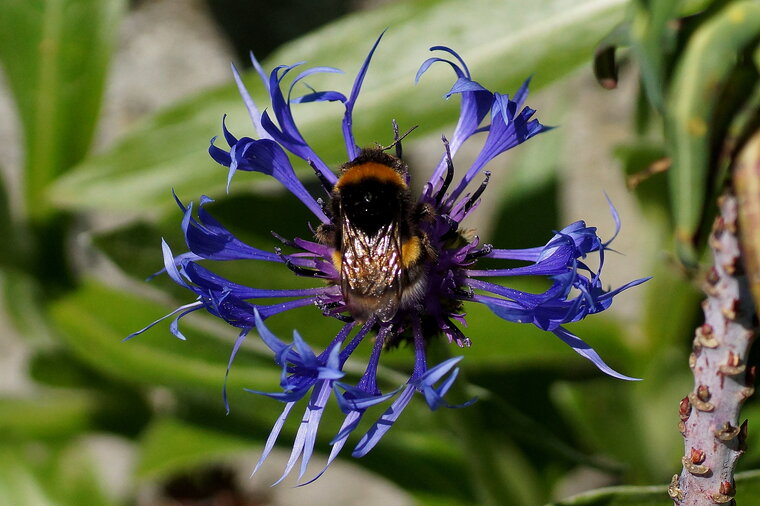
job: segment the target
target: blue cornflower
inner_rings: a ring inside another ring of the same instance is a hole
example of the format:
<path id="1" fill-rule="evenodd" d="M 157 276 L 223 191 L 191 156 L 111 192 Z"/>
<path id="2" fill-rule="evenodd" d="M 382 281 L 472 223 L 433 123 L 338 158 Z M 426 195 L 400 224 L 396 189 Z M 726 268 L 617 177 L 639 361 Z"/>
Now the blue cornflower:
<path id="1" fill-rule="evenodd" d="M 290 98 L 296 84 L 316 72 L 340 72 L 330 67 L 312 68 L 297 74 L 284 94 L 282 80 L 301 64 L 277 67 L 268 76 L 253 55 L 251 59 L 271 98 L 271 112 L 258 110 L 233 66 L 233 74 L 259 139 L 236 137 L 221 123 L 228 150 L 217 147 L 213 138 L 208 152 L 215 161 L 229 168 L 228 183 L 238 170 L 266 173 L 279 181 L 313 213 L 321 224 L 313 239 L 282 239 L 295 252 L 265 251 L 243 243 L 205 210 L 210 199 L 202 195 L 197 211 L 176 199 L 183 213 L 182 227 L 189 251 L 175 256 L 163 242 L 164 269 L 174 281 L 197 295 L 196 301 L 172 311 L 171 333 L 184 340 L 177 323 L 186 314 L 203 308 L 241 330 L 230 357 L 228 369 L 247 334 L 255 328 L 282 370 L 281 393 L 250 391 L 280 400 L 286 405 L 269 436 L 255 473 L 269 454 L 289 413 L 300 399 L 309 398 L 282 481 L 301 459 L 299 478 L 304 475 L 312 455 L 321 416 L 331 396 L 346 416 L 334 439 L 326 467 L 336 458 L 370 406 L 391 403 L 356 444 L 352 454 L 358 458 L 369 452 L 386 433 L 418 391 L 430 408 L 453 407 L 443 399 L 457 376 L 459 356 L 429 367 L 426 356 L 427 343 L 440 335 L 464 348 L 472 343 L 457 326 L 465 324 L 464 301 L 484 304 L 503 320 L 531 324 L 553 333 L 606 373 L 617 378 L 632 379 L 611 369 L 591 347 L 562 326 L 608 308 L 615 295 L 646 280 L 635 280 L 613 291 L 604 291 L 600 277 L 607 243 L 598 238 L 596 229 L 578 221 L 555 233 L 545 245 L 526 249 L 495 249 L 459 227 L 461 222 L 477 208 L 490 174 L 472 194 L 464 191 L 494 157 L 549 129 L 533 117 L 535 110 L 523 105 L 528 94 L 527 80 L 513 97 L 491 92 L 472 79 L 464 60 L 453 50 L 439 45 L 430 49 L 446 55 L 425 60 L 417 74 L 416 81 L 435 63 L 448 63 L 458 78 L 445 97 L 460 96 L 460 116 L 450 141 L 444 140 L 445 151 L 418 198 L 397 200 L 419 216 L 407 224 L 372 218 L 364 228 L 350 228 L 340 206 L 329 206 L 313 197 L 296 175 L 286 151 L 308 163 L 335 202 L 347 171 L 369 160 L 389 160 L 382 181 L 369 176 L 373 185 L 408 195 L 409 176 L 401 159 L 397 132 L 397 157 L 359 148 L 352 132 L 352 113 L 379 37 L 361 66 L 349 96 L 335 91 L 314 91 L 298 98 Z M 346 107 L 342 127 L 349 162 L 338 175 L 316 154 L 299 132 L 291 111 L 293 103 L 339 101 Z M 244 286 L 219 276 L 198 261 L 258 260 L 283 264 L 296 274 L 322 279 L 315 288 L 284 290 Z M 317 355 L 296 331 L 290 345 L 277 338 L 263 323 L 269 317 L 305 305 L 316 305 L 324 315 L 343 321 L 341 330 L 323 351 Z M 377 385 L 377 370 L 382 351 L 402 341 L 410 342 L 416 355 L 408 382 L 395 391 L 383 393 Z M 358 240 L 380 250 L 385 262 L 378 271 L 356 263 L 334 237 L 358 232 Z M 453 157 L 464 142 L 480 132 L 486 136 L 483 148 L 465 175 L 454 185 Z M 356 384 L 345 383 L 343 367 L 350 355 L 365 339 L 372 350 L 366 371 Z M 530 293 L 495 284 L 487 279 L 508 276 L 540 276 L 552 283 L 543 293 Z M 356 296 L 353 281 L 388 302 L 359 311 L 350 299 Z M 523 261 L 528 265 L 501 269 L 477 269 L 480 258 Z M 385 275 L 387 266 L 393 274 L 377 289 L 375 279 L 361 279 L 361 272 Z M 591 253 L 599 254 L 599 267 L 594 271 L 582 260 Z M 276 297 L 288 300 L 279 304 L 257 305 L 256 299 Z M 618 230 L 620 225 L 616 211 L 610 206 Z"/>

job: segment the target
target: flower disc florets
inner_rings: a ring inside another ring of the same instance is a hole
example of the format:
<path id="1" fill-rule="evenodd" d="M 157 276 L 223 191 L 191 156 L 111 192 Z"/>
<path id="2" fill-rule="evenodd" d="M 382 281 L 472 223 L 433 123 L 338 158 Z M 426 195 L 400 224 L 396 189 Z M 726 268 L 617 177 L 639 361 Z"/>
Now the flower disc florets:
<path id="1" fill-rule="evenodd" d="M 528 93 L 527 80 L 512 98 L 488 90 L 472 79 L 464 61 L 451 49 L 441 46 L 431 47 L 452 59 L 433 57 L 422 63 L 417 80 L 436 62 L 451 66 L 457 78 L 446 98 L 458 95 L 461 101 L 460 117 L 449 142 L 444 139 L 444 152 L 419 196 L 411 194 L 408 169 L 403 161 L 399 135 L 389 148 L 359 149 L 352 132 L 353 110 L 378 39 L 360 69 L 349 96 L 335 91 L 315 91 L 291 100 L 294 85 L 316 72 L 339 72 L 329 67 L 311 68 L 294 77 L 286 94 L 282 90 L 282 80 L 299 65 L 277 67 L 267 76 L 254 57 L 252 61 L 270 96 L 272 114 L 258 110 L 233 66 L 233 73 L 259 138 L 237 138 L 221 124 L 228 151 L 216 146 L 213 138 L 208 152 L 215 161 L 229 168 L 228 184 L 237 170 L 260 172 L 274 177 L 306 206 L 321 223 L 313 239 L 281 239 L 288 252 L 262 250 L 243 243 L 204 209 L 210 198 L 202 196 L 195 217 L 193 207 L 176 200 L 183 213 L 182 227 L 189 252 L 175 256 L 164 242 L 164 267 L 170 278 L 196 295 L 197 301 L 174 310 L 170 331 L 184 340 L 177 323 L 184 315 L 202 308 L 241 330 L 228 363 L 254 327 L 282 370 L 281 393 L 259 393 L 286 403 L 271 433 L 256 469 L 266 460 L 295 402 L 310 395 L 283 478 L 301 461 L 299 477 L 303 477 L 312 454 L 322 413 L 332 396 L 346 417 L 333 441 L 327 466 L 334 460 L 367 411 L 376 404 L 392 402 L 360 439 L 352 454 L 358 457 L 370 452 L 418 391 L 431 409 L 451 406 L 443 399 L 458 374 L 459 356 L 429 368 L 426 357 L 427 341 L 440 334 L 462 348 L 472 344 L 458 326 L 465 323 L 464 302 L 483 303 L 500 317 L 511 322 L 530 323 L 557 336 L 604 372 L 617 378 L 630 379 L 609 368 L 592 348 L 561 326 L 609 308 L 614 295 L 645 280 L 639 279 L 612 291 L 604 291 L 600 277 L 608 242 L 602 242 L 595 230 L 580 220 L 555 233 L 545 245 L 526 249 L 498 249 L 479 243 L 478 237 L 461 229 L 461 222 L 477 208 L 488 181 L 489 172 L 472 194 L 465 191 L 492 158 L 547 130 L 524 103 Z M 296 126 L 291 110 L 293 103 L 339 101 L 346 107 L 342 127 L 348 162 L 334 173 L 308 144 Z M 252 260 L 283 264 L 297 275 L 316 278 L 315 288 L 284 290 L 244 286 L 222 277 L 202 266 L 199 261 Z M 265 319 L 305 305 L 316 305 L 324 315 L 343 321 L 341 330 L 322 352 L 317 355 L 297 332 L 289 345 L 267 330 Z M 377 383 L 377 368 L 383 349 L 407 339 L 416 353 L 409 380 L 396 391 L 383 393 Z M 343 383 L 345 362 L 369 334 L 375 337 L 365 374 L 354 384 Z M 455 181 L 452 159 L 462 144 L 476 134 L 485 135 L 484 147 L 461 179 Z M 310 164 L 328 195 L 328 203 L 314 198 L 297 177 L 286 151 Z M 512 276 L 540 276 L 552 284 L 544 293 L 530 293 L 496 284 L 488 279 Z M 521 261 L 525 266 L 497 269 L 477 269 L 478 259 Z M 594 271 L 583 262 L 588 253 L 599 254 L 599 267 Z M 256 303 L 257 299 L 280 297 L 286 301 L 269 305 Z M 618 229 L 618 216 L 610 205 Z"/>

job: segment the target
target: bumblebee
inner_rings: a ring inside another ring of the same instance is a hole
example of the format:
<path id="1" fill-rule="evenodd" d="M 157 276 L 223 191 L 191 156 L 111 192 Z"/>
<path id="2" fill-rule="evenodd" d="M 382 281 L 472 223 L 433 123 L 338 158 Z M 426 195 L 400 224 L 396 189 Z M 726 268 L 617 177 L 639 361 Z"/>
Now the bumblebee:
<path id="1" fill-rule="evenodd" d="M 398 157 L 385 153 L 383 148 L 363 149 L 356 158 L 341 167 L 339 178 L 331 190 L 329 204 L 326 209 L 331 216 L 333 223 L 321 225 L 317 231 L 317 238 L 321 243 L 334 247 L 333 263 L 340 274 L 340 287 L 349 313 L 356 321 L 365 321 L 374 315 L 382 322 L 391 321 L 398 311 L 418 304 L 424 291 L 426 279 L 425 266 L 427 261 L 435 258 L 435 252 L 420 225 L 434 218 L 431 206 L 414 203 L 408 184 L 408 167 L 400 158 L 400 150 L 397 146 Z"/>

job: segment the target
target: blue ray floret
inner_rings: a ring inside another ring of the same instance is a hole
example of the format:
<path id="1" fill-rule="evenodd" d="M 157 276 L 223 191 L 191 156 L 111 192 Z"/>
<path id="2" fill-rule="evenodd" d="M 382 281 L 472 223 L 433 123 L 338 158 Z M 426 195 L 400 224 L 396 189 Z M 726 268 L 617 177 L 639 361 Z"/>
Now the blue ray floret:
<path id="1" fill-rule="evenodd" d="M 457 377 L 461 355 L 429 367 L 426 352 L 429 341 L 441 336 L 463 348 L 472 344 L 459 327 L 467 322 L 463 303 L 482 303 L 499 317 L 511 322 L 528 323 L 556 335 L 605 373 L 620 379 L 632 379 L 611 369 L 592 348 L 563 326 L 609 308 L 615 295 L 646 280 L 641 278 L 613 290 L 604 290 L 601 278 L 604 255 L 611 241 L 603 242 L 594 228 L 578 221 L 553 234 L 544 246 L 522 249 L 496 249 L 461 229 L 459 224 L 477 208 L 490 174 L 483 169 L 493 158 L 549 129 L 533 117 L 536 111 L 524 105 L 528 92 L 528 79 L 512 97 L 490 91 L 474 80 L 462 58 L 454 50 L 437 45 L 430 49 L 444 55 L 425 60 L 415 77 L 418 81 L 433 64 L 446 63 L 454 72 L 456 80 L 445 98 L 460 98 L 460 116 L 449 143 L 444 139 L 444 152 L 416 201 L 433 215 L 418 225 L 435 254 L 427 261 L 419 302 L 413 308 L 403 307 L 388 321 L 372 316 L 362 322 L 353 319 L 341 289 L 341 274 L 335 262 L 336 248 L 316 239 L 282 239 L 293 252 L 260 250 L 241 241 L 205 210 L 211 199 L 203 195 L 196 209 L 174 197 L 183 215 L 182 227 L 188 252 L 177 255 L 163 242 L 164 269 L 171 279 L 194 294 L 197 300 L 172 312 L 171 332 L 183 339 L 177 322 L 191 312 L 202 309 L 240 329 L 229 362 L 227 372 L 244 340 L 253 329 L 272 352 L 282 373 L 279 392 L 248 391 L 284 402 L 284 407 L 270 434 L 254 473 L 259 469 L 271 451 L 292 409 L 303 398 L 309 398 L 281 482 L 300 461 L 299 479 L 304 476 L 313 453 L 320 422 L 331 397 L 346 417 L 331 443 L 332 449 L 324 469 L 309 481 L 319 477 L 341 451 L 372 406 L 388 406 L 360 437 L 351 454 L 360 458 L 376 446 L 418 392 L 431 410 L 469 406 L 449 404 L 444 398 Z M 218 147 L 216 138 L 211 140 L 209 155 L 228 170 L 228 187 L 236 171 L 258 172 L 271 176 L 297 197 L 323 225 L 334 226 L 331 216 L 297 176 L 288 152 L 312 167 L 326 188 L 336 183 L 338 177 L 308 144 L 296 125 L 291 107 L 295 103 L 332 101 L 344 104 L 342 130 L 349 162 L 361 154 L 352 129 L 354 108 L 380 36 L 363 62 L 348 96 L 336 91 L 311 91 L 293 99 L 294 86 L 315 73 L 340 72 L 332 67 L 317 67 L 300 72 L 283 93 L 283 79 L 303 63 L 276 67 L 268 76 L 253 55 L 252 62 L 271 99 L 270 109 L 260 113 L 233 66 L 233 74 L 258 138 L 234 136 L 222 120 L 222 134 L 228 148 Z M 315 288 L 284 290 L 246 286 L 219 276 L 201 262 L 252 260 L 278 263 L 298 274 L 318 278 Z M 288 344 L 267 329 L 265 319 L 309 304 L 318 307 L 323 315 L 342 321 L 342 328 L 324 350 L 317 354 L 296 331 Z M 378 387 L 377 372 L 383 351 L 402 340 L 408 341 L 414 349 L 414 364 L 408 382 L 386 393 Z M 477 135 L 486 136 L 481 151 L 462 178 L 454 182 L 453 158 L 464 142 Z M 533 276 L 548 280 L 550 285 L 543 293 L 530 293 L 494 283 L 493 278 Z M 343 365 L 360 345 L 372 348 L 365 372 L 356 383 L 348 383 Z M 524 266 L 484 270 L 476 265 L 481 259 L 517 261 Z M 485 179 L 475 192 L 464 193 L 482 171 Z M 598 255 L 598 267 L 592 270 L 585 261 L 590 254 Z M 286 302 L 262 305 L 258 299 L 281 298 Z M 619 231 L 620 219 L 610 203 L 611 213 Z M 150 329 L 156 322 L 128 337 Z"/>

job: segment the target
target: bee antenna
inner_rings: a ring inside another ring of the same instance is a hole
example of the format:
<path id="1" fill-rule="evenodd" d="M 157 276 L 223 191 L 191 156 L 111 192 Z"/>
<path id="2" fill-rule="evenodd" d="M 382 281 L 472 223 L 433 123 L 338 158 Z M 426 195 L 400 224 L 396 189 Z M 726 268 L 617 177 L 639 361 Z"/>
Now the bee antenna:
<path id="1" fill-rule="evenodd" d="M 413 126 L 402 135 L 399 135 L 399 130 L 398 125 L 395 119 L 393 119 L 392 123 L 394 134 L 394 142 L 387 146 L 378 145 L 378 149 L 385 151 L 390 149 L 394 147 L 396 148 L 396 157 L 400 159 L 402 158 L 402 148 L 401 141 L 419 126 L 417 125 Z"/>

